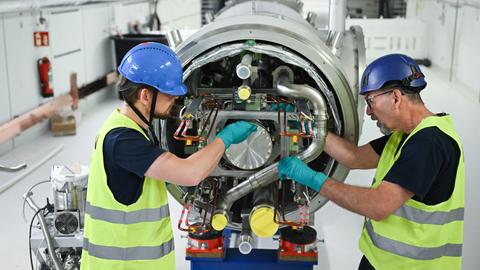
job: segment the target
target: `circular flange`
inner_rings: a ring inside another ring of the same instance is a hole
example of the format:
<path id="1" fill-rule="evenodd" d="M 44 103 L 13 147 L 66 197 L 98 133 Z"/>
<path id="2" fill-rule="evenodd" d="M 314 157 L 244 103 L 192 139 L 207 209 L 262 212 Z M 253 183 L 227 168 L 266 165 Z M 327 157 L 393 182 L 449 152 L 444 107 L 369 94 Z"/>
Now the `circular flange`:
<path id="1" fill-rule="evenodd" d="M 236 167 L 242 169 L 247 170 L 251 170 L 256 169 L 263 166 L 270 157 L 272 153 L 272 139 L 270 135 L 266 129 L 259 124 L 255 123 L 257 126 L 257 130 L 254 132 L 246 139 L 242 142 L 238 144 L 232 144 L 225 152 L 226 160 Z"/>

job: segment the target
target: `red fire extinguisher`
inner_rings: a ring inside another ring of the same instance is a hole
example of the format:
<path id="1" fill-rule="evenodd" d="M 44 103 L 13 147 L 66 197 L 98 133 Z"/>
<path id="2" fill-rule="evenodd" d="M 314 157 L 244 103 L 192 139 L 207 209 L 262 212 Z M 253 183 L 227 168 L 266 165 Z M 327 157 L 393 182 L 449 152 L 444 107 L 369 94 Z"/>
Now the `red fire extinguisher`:
<path id="1" fill-rule="evenodd" d="M 54 95 L 53 88 L 52 74 L 51 67 L 51 63 L 47 57 L 44 57 L 37 60 L 37 63 L 39 75 L 41 90 L 41 95 L 44 97 L 50 97 Z"/>

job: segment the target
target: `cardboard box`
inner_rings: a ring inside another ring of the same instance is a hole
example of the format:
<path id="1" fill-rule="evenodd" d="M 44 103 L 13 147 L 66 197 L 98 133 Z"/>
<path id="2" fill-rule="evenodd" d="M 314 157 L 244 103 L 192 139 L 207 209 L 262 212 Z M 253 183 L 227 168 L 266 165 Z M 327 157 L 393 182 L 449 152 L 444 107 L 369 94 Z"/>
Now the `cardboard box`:
<path id="1" fill-rule="evenodd" d="M 56 136 L 75 135 L 76 133 L 76 118 L 74 114 L 63 115 L 55 114 L 51 119 L 51 130 L 53 135 Z"/>

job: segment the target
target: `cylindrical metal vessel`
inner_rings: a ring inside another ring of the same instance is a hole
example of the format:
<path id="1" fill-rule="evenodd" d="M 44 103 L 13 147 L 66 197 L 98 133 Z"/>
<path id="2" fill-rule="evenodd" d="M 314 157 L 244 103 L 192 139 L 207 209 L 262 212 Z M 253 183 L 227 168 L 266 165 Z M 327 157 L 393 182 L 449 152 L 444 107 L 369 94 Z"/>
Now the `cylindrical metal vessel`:
<path id="1" fill-rule="evenodd" d="M 190 90 L 189 97 L 207 95 L 221 101 L 222 106 L 215 121 L 210 128 L 207 142 L 213 140 L 217 131 L 230 122 L 240 120 L 259 120 L 274 144 L 261 162 L 250 163 L 253 169 L 235 163 L 234 167 L 221 163 L 212 175 L 224 184 L 226 194 L 242 194 L 233 204 L 221 196 L 217 202 L 218 211 L 228 216 L 228 227 L 241 230 L 240 211 L 252 208 L 252 191 L 255 185 L 264 186 L 271 182 L 272 172 L 276 169 L 275 165 L 281 157 L 295 153 L 301 156 L 312 142 L 305 139 L 293 144 L 280 134 L 284 124 L 282 119 L 277 119 L 277 111 L 269 101 L 270 97 L 285 97 L 294 102 L 294 109 L 285 113 L 285 122 L 293 132 L 296 128 L 291 124 L 308 113 L 314 118 L 319 109 L 329 117 L 312 125 L 315 140 L 324 141 L 328 130 L 356 143 L 358 139 L 364 104 L 358 100 L 358 81 L 365 62 L 363 35 L 360 28 L 353 28 L 342 33 L 343 38 L 335 44 L 334 48 L 327 46 L 328 29 L 318 30 L 301 16 L 301 3 L 297 1 L 232 1 L 216 16 L 215 20 L 175 47 L 184 68 L 184 81 Z M 324 145 L 320 143 L 314 157 L 308 157 L 311 166 L 340 181 L 344 180 L 349 171 L 324 153 L 320 154 Z M 181 119 L 162 121 L 162 146 L 179 155 L 187 155 L 182 145 L 170 138 Z M 309 189 L 310 209 L 312 213 L 325 204 L 327 200 Z M 169 191 L 181 204 L 187 189 L 169 184 Z M 208 110 L 206 106 L 197 110 L 195 116 L 199 119 L 198 126 L 192 125 L 192 131 L 204 124 Z M 244 98 L 238 98 L 237 88 L 248 83 L 249 91 Z M 299 213 L 293 202 L 287 209 L 287 217 L 295 218 Z M 282 91 L 282 87 L 296 89 L 291 96 Z M 315 94 L 302 94 L 303 88 L 314 89 Z M 281 86 L 286 77 L 290 84 Z M 238 74 L 237 67 L 245 71 Z M 319 124 L 325 124 L 323 132 Z M 233 158 L 230 153 L 226 160 Z"/>

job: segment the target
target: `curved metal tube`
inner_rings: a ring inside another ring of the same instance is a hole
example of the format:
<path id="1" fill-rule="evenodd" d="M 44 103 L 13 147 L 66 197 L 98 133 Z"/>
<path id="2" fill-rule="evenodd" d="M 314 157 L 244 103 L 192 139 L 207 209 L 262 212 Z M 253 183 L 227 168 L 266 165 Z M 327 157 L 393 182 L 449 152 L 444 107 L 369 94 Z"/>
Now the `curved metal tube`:
<path id="1" fill-rule="evenodd" d="M 13 172 L 15 172 L 23 169 L 27 167 L 27 165 L 26 163 L 22 163 L 16 166 L 8 166 L 0 165 L 0 171 Z"/>
<path id="2" fill-rule="evenodd" d="M 51 259 L 56 270 L 64 270 L 64 269 L 57 256 L 56 255 L 52 239 L 48 229 L 48 226 L 45 219 L 43 215 L 43 213 L 41 213 L 37 215 L 40 222 L 41 229 L 47 244 L 48 252 Z M 31 192 L 23 195 L 24 198 L 33 211 L 38 212 L 40 209 L 36 204 L 31 198 L 32 193 Z"/>
<path id="3" fill-rule="evenodd" d="M 313 103 L 314 109 L 314 127 L 312 134 L 312 142 L 307 149 L 298 155 L 298 158 L 306 162 L 309 162 L 313 160 L 321 154 L 323 150 L 327 133 L 327 121 L 328 117 L 326 103 L 323 97 L 315 88 L 306 85 L 284 84 L 286 85 L 278 84 L 277 88 L 282 95 L 294 98 L 301 98 L 309 100 Z M 243 182 L 227 191 L 224 197 L 219 203 L 215 212 L 219 213 L 228 211 L 234 202 L 258 188 L 264 187 L 278 179 L 278 162 L 276 162 L 250 176 Z"/>
<path id="4" fill-rule="evenodd" d="M 313 128 L 312 142 L 307 149 L 298 155 L 298 158 L 306 162 L 310 162 L 320 155 L 323 151 L 324 146 L 327 133 L 327 122 L 328 118 L 326 102 L 320 93 L 314 88 L 307 85 L 294 85 L 296 84 L 282 85 L 278 84 L 277 87 L 280 93 L 283 95 L 295 98 L 303 98 L 311 101 L 313 105 L 314 123 L 317 128 Z"/>

